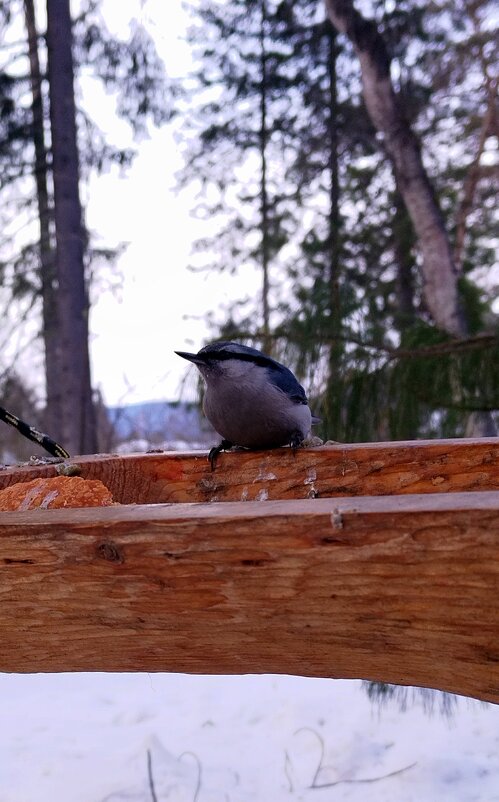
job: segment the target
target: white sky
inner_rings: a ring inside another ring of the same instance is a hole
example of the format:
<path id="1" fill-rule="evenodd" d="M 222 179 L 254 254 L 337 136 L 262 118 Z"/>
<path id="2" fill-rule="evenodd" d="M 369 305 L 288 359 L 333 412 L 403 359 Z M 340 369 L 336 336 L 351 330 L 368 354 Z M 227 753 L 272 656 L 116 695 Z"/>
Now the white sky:
<path id="1" fill-rule="evenodd" d="M 246 280 L 225 275 L 192 273 L 188 268 L 191 244 L 206 231 L 190 214 L 195 191 L 176 194 L 174 173 L 182 164 L 172 129 L 166 126 L 160 130 L 151 130 L 149 138 L 139 143 L 137 156 L 131 169 L 120 179 L 115 173 L 93 178 L 88 192 L 86 221 L 90 229 L 100 235 L 99 243 L 112 245 L 122 241 L 129 242 L 128 248 L 116 263 L 123 281 L 118 293 L 103 289 L 92 308 L 90 320 L 93 382 L 101 390 L 108 405 L 159 399 L 173 400 L 179 397 L 180 385 L 187 369 L 187 364 L 174 354 L 174 350 L 198 350 L 210 333 L 203 319 L 210 312 L 247 293 L 260 291 L 253 271 Z M 189 20 L 179 0 L 148 0 L 141 4 L 139 0 L 103 1 L 103 13 L 111 31 L 125 35 L 130 18 L 139 19 L 153 35 L 159 52 L 165 62 L 168 74 L 179 76 L 191 70 L 190 49 L 181 39 Z M 120 136 L 120 127 L 110 110 L 110 99 L 94 88 L 84 95 L 102 128 L 108 126 L 114 136 Z M 194 391 L 196 376 L 192 368 L 185 394 Z"/>

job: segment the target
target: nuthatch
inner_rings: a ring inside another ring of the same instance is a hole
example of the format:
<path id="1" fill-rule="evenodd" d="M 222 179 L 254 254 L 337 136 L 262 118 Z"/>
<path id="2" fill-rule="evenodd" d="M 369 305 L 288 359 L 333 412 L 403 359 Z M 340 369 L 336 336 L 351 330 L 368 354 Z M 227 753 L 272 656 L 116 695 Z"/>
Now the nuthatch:
<path id="1" fill-rule="evenodd" d="M 204 347 L 196 354 L 177 351 L 175 353 L 195 364 L 205 380 L 206 388 L 203 404 L 204 413 L 214 428 L 223 438 L 221 444 L 211 449 L 209 457 L 213 469 L 218 453 L 235 445 L 251 449 L 273 448 L 288 445 L 294 448 L 298 447 L 308 435 L 312 424 L 320 420 L 312 416 L 304 389 L 288 368 L 254 348 L 232 342 L 217 342 Z"/>

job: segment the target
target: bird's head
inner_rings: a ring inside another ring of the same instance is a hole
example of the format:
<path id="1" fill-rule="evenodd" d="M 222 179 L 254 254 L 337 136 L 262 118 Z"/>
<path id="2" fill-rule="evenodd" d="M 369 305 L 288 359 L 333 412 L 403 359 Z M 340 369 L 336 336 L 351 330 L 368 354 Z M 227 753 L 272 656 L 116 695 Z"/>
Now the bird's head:
<path id="1" fill-rule="evenodd" d="M 209 344 L 196 353 L 192 353 L 180 351 L 174 351 L 177 355 L 195 364 L 207 382 L 218 376 L 224 376 L 233 372 L 235 368 L 250 364 L 266 367 L 275 364 L 274 360 L 255 349 L 235 342 L 223 341 Z"/>
<path id="2" fill-rule="evenodd" d="M 238 343 L 221 341 L 209 344 L 195 354 L 178 351 L 174 352 L 196 365 L 208 385 L 214 386 L 221 383 L 226 386 L 227 382 L 234 386 L 240 383 L 256 382 L 260 387 L 264 381 L 275 386 L 292 401 L 299 404 L 308 404 L 305 392 L 291 371 L 285 366 L 258 350 Z"/>

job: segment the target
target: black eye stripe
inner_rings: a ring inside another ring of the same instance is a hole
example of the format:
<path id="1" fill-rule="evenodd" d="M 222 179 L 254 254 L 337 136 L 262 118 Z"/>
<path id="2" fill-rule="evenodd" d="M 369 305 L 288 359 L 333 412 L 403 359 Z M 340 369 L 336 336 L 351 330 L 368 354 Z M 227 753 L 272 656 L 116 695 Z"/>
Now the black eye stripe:
<path id="1" fill-rule="evenodd" d="M 263 355 L 256 355 L 237 352 L 225 351 L 217 351 L 215 352 L 208 352 L 197 354 L 207 361 L 218 361 L 235 360 L 248 362 L 265 367 L 275 366 L 276 362 L 269 357 Z"/>

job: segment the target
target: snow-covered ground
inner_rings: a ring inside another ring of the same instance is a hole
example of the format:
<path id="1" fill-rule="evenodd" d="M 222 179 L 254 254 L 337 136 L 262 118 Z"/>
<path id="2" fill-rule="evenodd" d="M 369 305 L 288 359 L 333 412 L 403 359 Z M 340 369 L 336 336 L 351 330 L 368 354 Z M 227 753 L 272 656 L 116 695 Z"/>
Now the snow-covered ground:
<path id="1" fill-rule="evenodd" d="M 270 676 L 214 677 L 156 674 L 64 674 L 60 675 L 0 675 L 0 802 L 251 802 L 337 802 L 492 802 L 499 799 L 499 708 L 461 699 L 450 720 L 436 710 L 430 717 L 419 703 L 402 712 L 394 701 L 381 710 L 370 702 L 359 682 Z"/>

